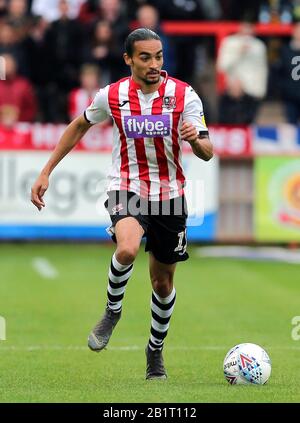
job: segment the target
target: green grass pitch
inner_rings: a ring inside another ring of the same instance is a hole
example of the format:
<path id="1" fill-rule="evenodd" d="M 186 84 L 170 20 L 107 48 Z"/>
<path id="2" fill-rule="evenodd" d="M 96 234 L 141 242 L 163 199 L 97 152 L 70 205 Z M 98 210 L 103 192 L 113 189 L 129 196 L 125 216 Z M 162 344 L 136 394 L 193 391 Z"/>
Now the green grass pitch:
<path id="1" fill-rule="evenodd" d="M 292 339 L 292 317 L 300 314 L 299 266 L 279 263 L 254 262 L 199 258 L 194 247 L 189 248 L 190 260 L 177 265 L 176 277 L 177 301 L 165 347 L 164 358 L 169 377 L 167 381 L 145 381 L 145 358 L 144 349 L 149 335 L 150 321 L 150 296 L 151 290 L 148 273 L 148 256 L 141 247 L 126 293 L 122 317 L 106 350 L 98 354 L 89 351 L 86 345 L 87 337 L 91 329 L 102 314 L 106 300 L 107 273 L 110 259 L 114 249 L 114 245 L 55 245 L 1 244 L 0 249 L 1 280 L 0 287 L 0 315 L 5 317 L 7 326 L 7 341 L 0 341 L 0 402 L 141 402 L 300 402 L 299 369 L 300 342 Z M 222 366 L 225 354 L 234 344 L 253 341 L 267 349 L 272 361 L 272 374 L 267 386 L 230 386 L 223 377 Z M 31 265 L 35 257 L 44 257 L 57 269 L 58 275 L 53 279 L 43 278 Z"/>

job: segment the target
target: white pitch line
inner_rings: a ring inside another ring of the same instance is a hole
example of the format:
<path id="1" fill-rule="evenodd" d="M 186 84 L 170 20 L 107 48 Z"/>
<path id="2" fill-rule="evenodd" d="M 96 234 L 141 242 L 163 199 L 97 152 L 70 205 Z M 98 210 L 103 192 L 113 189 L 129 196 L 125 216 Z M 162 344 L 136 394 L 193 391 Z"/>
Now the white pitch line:
<path id="1" fill-rule="evenodd" d="M 0 347 L 0 351 L 24 351 L 28 352 L 33 351 L 68 351 L 72 350 L 77 351 L 89 351 L 88 346 L 70 345 L 42 345 L 20 346 L 4 346 L 1 342 Z M 167 350 L 174 351 L 227 351 L 229 346 L 193 346 L 189 347 L 181 346 L 171 346 L 166 348 Z M 145 348 L 141 346 L 132 345 L 134 346 L 124 346 L 116 347 L 112 346 L 107 348 L 107 350 L 118 351 L 141 351 Z M 300 346 L 291 346 L 283 347 L 275 346 L 266 347 L 266 351 L 273 350 L 296 350 L 300 351 Z"/>
<path id="2" fill-rule="evenodd" d="M 32 261 L 32 265 L 36 272 L 44 278 L 47 279 L 54 279 L 58 277 L 58 272 L 56 268 L 49 262 L 49 260 L 43 257 L 34 257 Z"/>
<path id="3" fill-rule="evenodd" d="M 197 257 L 225 258 L 238 259 L 252 260 L 257 261 L 273 261 L 299 265 L 300 263 L 300 250 L 288 250 L 284 248 L 278 247 L 257 247 L 235 246 L 213 246 L 211 247 L 201 247 L 196 249 L 195 253 Z"/>

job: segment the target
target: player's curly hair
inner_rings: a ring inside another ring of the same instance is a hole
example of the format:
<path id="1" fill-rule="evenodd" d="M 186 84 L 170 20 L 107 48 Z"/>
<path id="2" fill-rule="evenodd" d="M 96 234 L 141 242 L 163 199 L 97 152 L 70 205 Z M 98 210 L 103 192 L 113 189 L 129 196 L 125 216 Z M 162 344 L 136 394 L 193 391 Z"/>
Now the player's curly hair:
<path id="1" fill-rule="evenodd" d="M 138 41 L 142 41 L 154 39 L 157 40 L 161 40 L 158 34 L 155 32 L 147 28 L 138 28 L 130 33 L 126 39 L 125 42 L 125 51 L 129 57 L 132 57 L 134 49 L 134 43 Z"/>

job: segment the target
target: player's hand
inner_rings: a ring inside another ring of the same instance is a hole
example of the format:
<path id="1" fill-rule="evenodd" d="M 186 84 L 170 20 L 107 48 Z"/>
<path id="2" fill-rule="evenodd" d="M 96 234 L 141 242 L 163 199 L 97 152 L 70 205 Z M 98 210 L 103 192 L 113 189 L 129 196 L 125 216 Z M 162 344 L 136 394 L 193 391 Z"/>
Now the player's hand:
<path id="1" fill-rule="evenodd" d="M 49 180 L 48 176 L 41 174 L 38 178 L 34 184 L 31 189 L 31 202 L 38 208 L 39 212 L 45 205 L 43 198 L 44 195 L 49 185 Z"/>
<path id="2" fill-rule="evenodd" d="M 181 128 L 180 131 L 181 138 L 185 141 L 192 143 L 196 141 L 198 137 L 198 133 L 194 125 L 191 123 L 185 121 L 184 120 Z"/>

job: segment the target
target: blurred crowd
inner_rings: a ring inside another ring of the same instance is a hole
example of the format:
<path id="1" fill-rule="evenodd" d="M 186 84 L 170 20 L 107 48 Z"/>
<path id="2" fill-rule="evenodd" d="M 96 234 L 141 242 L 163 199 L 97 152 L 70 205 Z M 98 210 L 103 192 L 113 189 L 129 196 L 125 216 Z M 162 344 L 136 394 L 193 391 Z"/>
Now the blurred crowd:
<path id="1" fill-rule="evenodd" d="M 210 113 L 208 104 L 208 123 L 237 124 L 248 124 L 254 121 L 259 106 L 265 98 L 278 98 L 284 102 L 287 122 L 298 123 L 300 115 L 300 96 L 299 81 L 291 77 L 295 64 L 292 59 L 300 55 L 300 0 L 103 0 L 0 0 L 0 65 L 5 62 L 6 80 L 0 80 L 0 123 L 10 127 L 17 121 L 35 121 L 60 123 L 69 121 L 80 114 L 88 105 L 99 88 L 129 74 L 122 57 L 124 40 L 132 28 L 132 23 L 155 30 L 161 36 L 164 47 L 164 67 L 171 75 L 194 85 L 202 96 L 201 87 L 198 83 L 198 76 L 210 57 L 215 63 L 216 69 L 224 74 L 225 88 L 218 98 L 218 113 Z M 214 37 L 166 36 L 160 25 L 161 20 L 242 21 L 238 33 L 225 37 L 216 59 Z M 292 37 L 277 40 L 271 44 L 270 39 L 260 39 L 255 36 L 251 22 L 279 22 L 283 24 L 295 23 Z"/>

